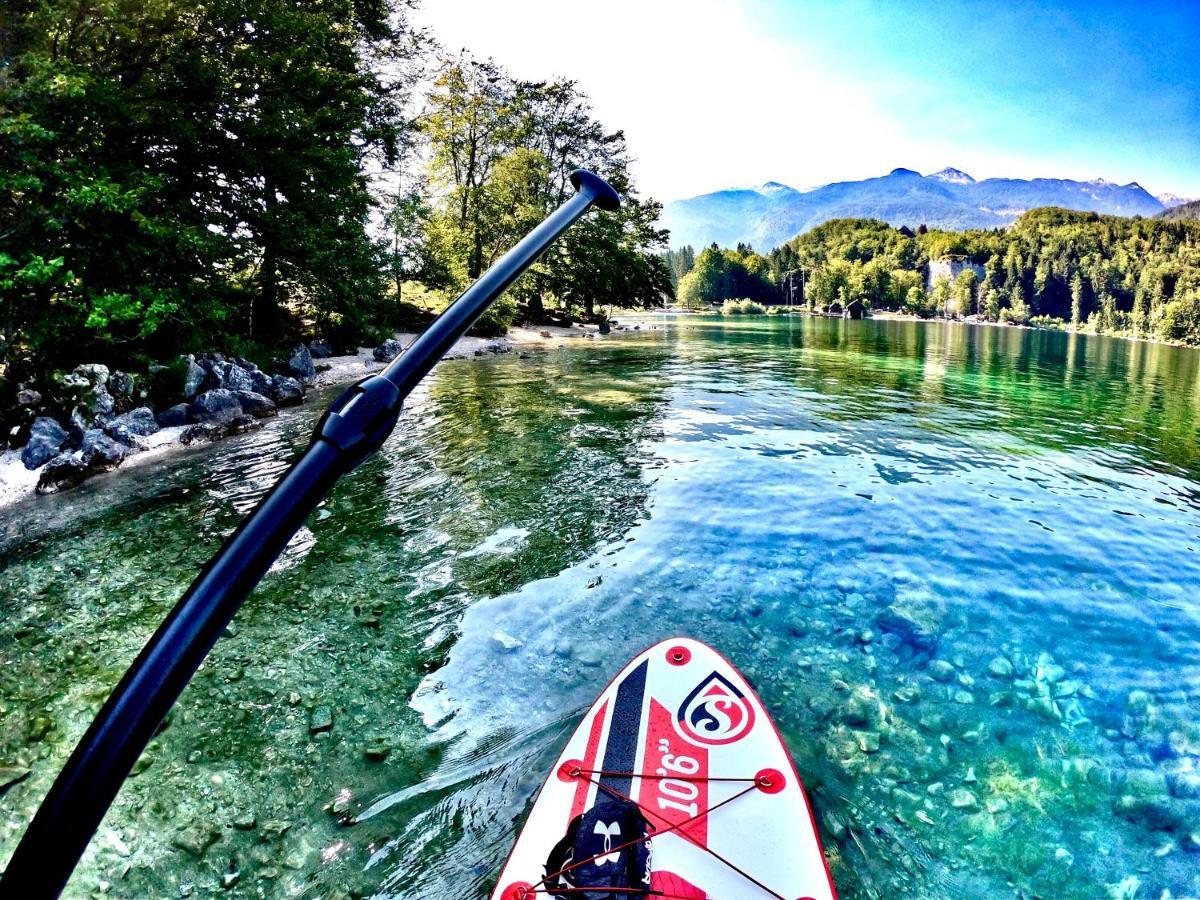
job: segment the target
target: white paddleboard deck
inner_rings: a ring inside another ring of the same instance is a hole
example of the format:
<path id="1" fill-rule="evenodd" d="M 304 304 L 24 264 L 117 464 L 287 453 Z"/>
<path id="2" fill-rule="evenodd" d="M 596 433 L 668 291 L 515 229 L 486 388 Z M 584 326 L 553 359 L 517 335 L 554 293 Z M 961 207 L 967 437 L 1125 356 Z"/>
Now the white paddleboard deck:
<path id="1" fill-rule="evenodd" d="M 743 676 L 715 650 L 694 639 L 674 638 L 655 645 L 632 660 L 600 695 L 568 742 L 538 796 L 492 894 L 492 900 L 536 900 L 552 896 L 545 867 L 552 849 L 565 836 L 570 822 L 602 799 L 619 796 L 635 801 L 653 830 L 650 840 L 651 889 L 661 896 L 718 900 L 768 898 L 836 900 L 807 797 L 785 746 L 765 708 Z"/>

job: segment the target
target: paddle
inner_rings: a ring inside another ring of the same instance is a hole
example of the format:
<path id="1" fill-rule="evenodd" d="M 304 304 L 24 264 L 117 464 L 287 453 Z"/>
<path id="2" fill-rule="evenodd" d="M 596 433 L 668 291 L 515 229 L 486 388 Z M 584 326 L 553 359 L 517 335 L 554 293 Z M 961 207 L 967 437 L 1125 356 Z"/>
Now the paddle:
<path id="1" fill-rule="evenodd" d="M 615 211 L 620 199 L 612 187 L 595 174 L 579 169 L 570 176 L 576 192 L 458 297 L 411 345 L 379 373 L 361 380 L 336 399 L 317 424 L 311 443 L 213 557 L 134 661 L 72 754 L 22 838 L 0 882 L 0 895 L 27 900 L 57 898 L 128 773 L 167 713 L 238 609 L 313 509 L 340 478 L 382 445 L 397 423 L 403 400 L 497 297 L 532 264 L 549 245 L 592 206 Z"/>

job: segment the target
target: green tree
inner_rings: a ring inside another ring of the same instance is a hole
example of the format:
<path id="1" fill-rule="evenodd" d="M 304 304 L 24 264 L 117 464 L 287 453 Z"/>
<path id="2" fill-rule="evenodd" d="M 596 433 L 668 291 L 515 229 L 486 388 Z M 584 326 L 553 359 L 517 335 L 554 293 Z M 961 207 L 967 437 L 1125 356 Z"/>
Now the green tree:
<path id="1" fill-rule="evenodd" d="M 955 314 L 960 317 L 965 317 L 973 313 L 979 283 L 979 278 L 976 272 L 970 269 L 964 269 L 955 279 L 951 287 L 950 295 L 950 302 Z"/>

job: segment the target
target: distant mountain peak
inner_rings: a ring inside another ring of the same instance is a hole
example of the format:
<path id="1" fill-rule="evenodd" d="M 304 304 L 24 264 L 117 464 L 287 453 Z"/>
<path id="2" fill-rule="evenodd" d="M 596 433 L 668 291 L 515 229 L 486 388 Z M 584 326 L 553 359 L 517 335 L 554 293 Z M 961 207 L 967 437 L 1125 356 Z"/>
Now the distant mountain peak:
<path id="1" fill-rule="evenodd" d="M 1167 209 L 1177 206 L 1196 201 L 1200 198 L 1190 197 L 1184 196 L 1169 192 L 1165 192 L 1154 195 Z"/>
<path id="2" fill-rule="evenodd" d="M 952 167 L 947 167 L 943 169 L 929 176 L 929 177 L 955 184 L 974 184 L 975 180 L 972 176 L 962 171 Z"/>
<path id="3" fill-rule="evenodd" d="M 668 203 L 664 209 L 662 224 L 671 231 L 671 246 L 705 247 L 714 242 L 731 247 L 742 241 L 765 250 L 776 246 L 806 230 L 834 218 L 857 217 L 879 219 L 898 226 L 958 229 L 1004 227 L 1027 210 L 1050 206 L 1122 216 L 1152 216 L 1162 212 L 1166 204 L 1135 184 L 1119 185 L 1103 180 L 1085 181 L 1057 178 L 989 178 L 978 182 L 960 170 L 947 168 L 928 176 L 900 166 L 887 175 L 797 190 L 774 181 L 756 187 L 725 190 Z"/>

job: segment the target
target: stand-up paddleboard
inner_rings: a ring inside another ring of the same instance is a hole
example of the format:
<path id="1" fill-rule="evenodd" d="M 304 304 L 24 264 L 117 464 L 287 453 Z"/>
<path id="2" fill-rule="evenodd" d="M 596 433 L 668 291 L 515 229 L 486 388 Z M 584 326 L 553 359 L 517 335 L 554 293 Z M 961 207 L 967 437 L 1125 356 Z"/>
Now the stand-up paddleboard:
<path id="1" fill-rule="evenodd" d="M 802 783 L 771 719 L 746 679 L 715 650 L 693 639 L 675 638 L 655 645 L 632 660 L 600 695 L 568 742 L 538 796 L 492 894 L 492 900 L 619 900 L 630 897 L 735 900 L 762 898 L 837 900 Z"/>

